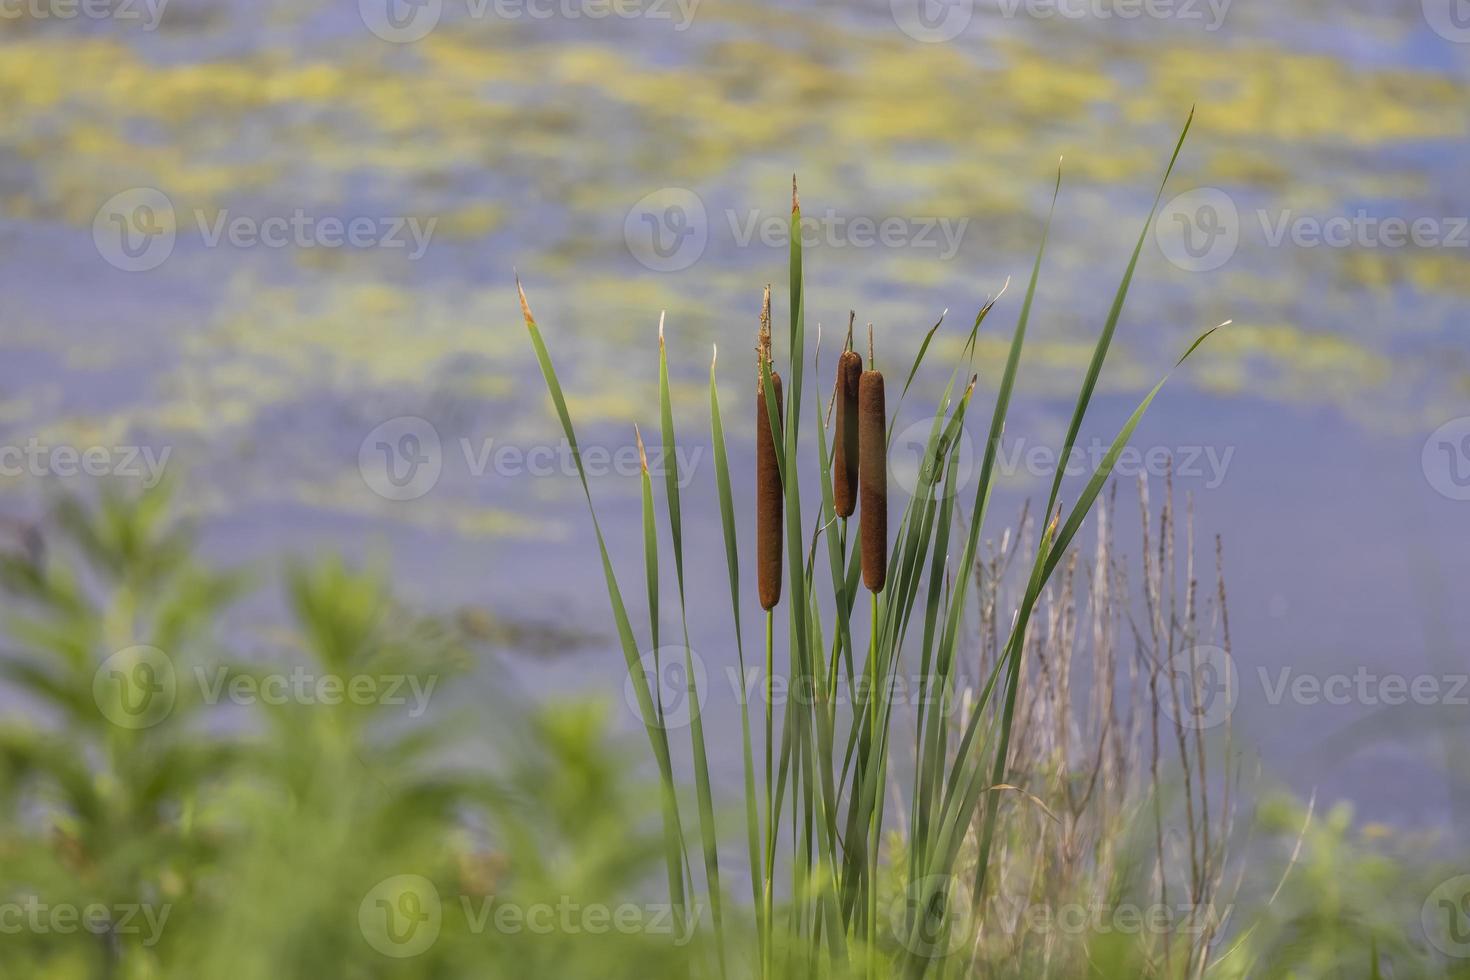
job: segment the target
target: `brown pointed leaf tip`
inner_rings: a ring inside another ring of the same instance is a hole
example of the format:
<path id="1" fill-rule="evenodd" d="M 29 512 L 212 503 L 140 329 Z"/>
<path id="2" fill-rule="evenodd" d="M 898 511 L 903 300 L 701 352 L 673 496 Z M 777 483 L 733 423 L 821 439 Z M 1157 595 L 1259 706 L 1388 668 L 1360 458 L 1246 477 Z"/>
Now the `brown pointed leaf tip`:
<path id="1" fill-rule="evenodd" d="M 836 513 L 843 518 L 849 518 L 857 508 L 860 458 L 858 423 L 860 381 L 862 374 L 862 358 L 856 351 L 846 350 L 840 355 L 837 365 L 836 392 L 836 424 L 834 442 L 833 488 Z"/>
<path id="2" fill-rule="evenodd" d="M 516 280 L 516 286 L 523 317 L 527 325 L 533 324 L 535 321 L 528 304 L 527 297 L 518 277 Z"/>
<path id="3" fill-rule="evenodd" d="M 793 173 L 792 192 L 792 209 L 793 213 L 799 212 L 799 197 L 797 187 L 797 176 Z"/>
<path id="4" fill-rule="evenodd" d="M 887 550 L 887 481 L 885 419 L 886 411 L 884 381 L 881 371 L 872 370 L 861 373 L 859 384 L 858 429 L 860 468 L 860 537 L 861 561 L 865 585 L 874 593 L 881 592 L 886 582 Z"/>
<path id="5" fill-rule="evenodd" d="M 773 433 L 765 395 L 758 386 L 756 427 L 757 546 L 758 590 L 762 608 L 769 611 L 779 603 L 782 584 L 782 537 L 783 491 L 777 456 L 777 444 Z M 778 419 L 782 410 L 782 386 L 780 374 L 771 372 L 772 392 Z"/>

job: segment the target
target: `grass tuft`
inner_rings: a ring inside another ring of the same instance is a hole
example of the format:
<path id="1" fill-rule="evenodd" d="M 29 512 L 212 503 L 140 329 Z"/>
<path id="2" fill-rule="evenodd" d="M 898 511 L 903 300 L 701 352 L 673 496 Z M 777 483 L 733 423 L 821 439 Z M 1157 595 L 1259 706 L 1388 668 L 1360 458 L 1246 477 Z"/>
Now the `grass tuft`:
<path id="1" fill-rule="evenodd" d="M 1038 797 L 1006 779 L 1024 679 L 1028 629 L 1042 597 L 1137 425 L 1168 378 L 1161 380 L 1138 405 L 1070 508 L 1060 506 L 1061 469 L 1051 488 L 1040 533 L 1008 631 L 982 682 L 967 691 L 960 730 L 947 723 L 959 689 L 961 625 L 976 567 L 997 458 L 1062 180 L 1059 165 L 1052 200 L 995 398 L 977 484 L 970 504 L 958 499 L 958 456 L 964 422 L 976 395 L 975 338 L 996 300 L 981 307 L 947 387 L 936 401 L 915 489 L 890 529 L 887 471 L 892 424 L 870 332 L 867 371 L 849 336 L 838 361 L 833 401 L 837 422 L 830 448 L 819 399 L 812 409 L 820 502 L 808 526 L 801 504 L 800 439 L 806 357 L 800 202 L 793 177 L 790 235 L 790 327 L 784 359 L 772 349 L 770 287 L 763 296 L 758 345 L 754 490 L 758 595 L 765 614 L 763 791 L 758 784 L 749 705 L 741 704 L 744 811 L 757 949 L 744 951 L 761 976 L 951 975 L 954 950 L 976 947 L 979 925 L 963 911 L 984 898 L 993 878 L 998 802 L 1007 794 L 1055 816 Z M 885 794 L 902 753 L 893 698 L 904 660 L 916 657 L 923 687 L 936 695 L 916 713 L 905 855 L 884 856 Z M 1190 127 L 1186 121 L 1095 346 L 1067 431 L 1063 459 L 1075 443 L 1111 346 L 1147 232 Z M 735 508 L 712 358 L 710 400 L 717 483 L 738 655 L 745 671 Z M 705 875 L 717 942 L 722 939 L 712 797 L 702 727 L 691 725 Z M 677 798 L 666 744 L 656 731 L 659 708 L 643 686 L 639 693 L 668 800 Z M 548 355 L 522 293 L 523 314 L 574 455 L 575 439 Z M 666 489 L 681 613 L 686 618 L 678 480 L 671 473 Z M 597 531 L 608 587 L 630 671 L 638 660 L 608 555 Z M 679 815 L 667 812 L 669 887 L 677 893 L 686 879 Z M 662 324 L 659 359 L 660 406 L 666 459 L 676 459 Z M 785 703 L 775 705 L 777 611 L 784 599 Z M 944 316 L 925 335 L 898 400 L 904 400 Z M 858 573 L 871 596 L 866 625 L 854 622 Z M 904 873 L 896 906 L 882 875 L 900 867 Z M 656 609 L 656 547 L 648 551 L 650 609 Z M 856 507 L 860 520 L 858 548 L 848 550 L 847 521 Z M 644 516 L 652 535 L 651 485 L 645 474 Z M 825 536 L 828 572 L 817 575 L 819 541 Z M 867 650 L 861 666 L 855 652 L 864 631 Z M 1180 357 L 1180 364 L 1210 335 L 1207 331 Z M 841 692 L 854 696 L 850 707 L 839 704 Z"/>

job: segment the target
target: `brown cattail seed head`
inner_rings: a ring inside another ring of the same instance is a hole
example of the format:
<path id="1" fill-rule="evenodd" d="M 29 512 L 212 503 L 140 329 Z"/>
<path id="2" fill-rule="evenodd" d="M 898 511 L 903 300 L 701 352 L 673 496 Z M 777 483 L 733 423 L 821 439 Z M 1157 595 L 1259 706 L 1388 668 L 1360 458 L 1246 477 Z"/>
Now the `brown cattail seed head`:
<path id="1" fill-rule="evenodd" d="M 860 520 L 862 569 L 865 585 L 874 593 L 881 592 L 886 582 L 887 548 L 887 482 L 884 379 L 881 371 L 869 370 L 861 374 L 859 383 L 858 418 L 861 511 Z"/>
<path id="2" fill-rule="evenodd" d="M 862 357 L 856 352 L 848 349 L 838 358 L 836 386 L 836 418 L 833 479 L 834 499 L 837 516 L 848 518 L 854 513 L 857 503 L 859 475 L 859 437 L 858 433 L 859 387 L 862 374 Z"/>
<path id="3" fill-rule="evenodd" d="M 756 426 L 757 544 L 758 589 L 762 609 L 769 610 L 779 603 L 782 581 L 782 538 L 783 492 L 777 456 L 778 449 L 772 431 L 765 394 L 758 386 Z M 771 372 L 772 394 L 779 419 L 782 408 L 782 386 L 780 374 Z"/>

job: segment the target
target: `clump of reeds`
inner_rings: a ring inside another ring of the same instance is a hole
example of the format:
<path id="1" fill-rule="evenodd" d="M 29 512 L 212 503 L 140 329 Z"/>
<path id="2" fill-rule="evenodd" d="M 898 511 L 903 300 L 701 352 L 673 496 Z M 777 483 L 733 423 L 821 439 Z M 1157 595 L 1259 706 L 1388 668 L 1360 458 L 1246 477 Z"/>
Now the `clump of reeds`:
<path id="1" fill-rule="evenodd" d="M 954 913 L 963 872 L 973 897 L 983 897 L 1006 872 L 1007 841 L 997 837 L 997 802 L 1014 758 L 1017 712 L 1029 710 L 1024 690 L 1033 614 L 1045 615 L 1044 594 L 1161 382 L 1142 400 L 1067 510 L 1059 501 L 1060 468 L 1043 512 L 1050 518 L 1035 547 L 991 661 L 955 733 L 946 721 L 962 678 L 962 623 L 977 579 L 980 536 L 1060 183 L 1060 172 L 1006 360 L 995 375 L 994 405 L 972 498 L 955 485 L 959 447 L 976 386 L 956 382 L 974 378 L 975 339 L 992 304 L 978 312 L 948 386 L 936 397 L 917 487 L 900 511 L 889 553 L 886 396 L 871 352 L 851 403 L 851 356 L 838 362 L 839 444 L 829 450 L 819 409 L 815 439 L 799 439 L 807 355 L 799 201 L 793 184 L 790 247 L 790 328 L 784 390 L 771 347 L 770 291 L 763 296 L 756 393 L 756 555 L 760 604 L 766 613 L 765 793 L 761 812 L 748 704 L 740 701 L 746 835 L 757 942 L 741 959 L 762 976 L 963 975 L 948 957 L 981 939 L 976 922 Z M 666 737 L 643 671 L 640 651 L 594 509 L 592 516 L 620 645 L 660 772 L 670 893 L 680 909 L 688 888 L 696 888 Z M 1070 459 L 1170 172 L 1189 129 L 1186 123 L 1109 310 L 1057 458 Z M 736 512 L 712 364 L 710 400 L 716 482 L 726 550 L 736 654 L 745 670 Z M 706 895 L 715 913 L 711 924 L 724 973 L 716 821 L 698 712 L 690 722 Z M 880 866 L 889 759 L 912 759 L 906 869 Z M 791 600 L 782 687 L 792 695 L 778 711 L 771 696 L 776 668 L 773 608 L 782 597 L 782 534 L 788 542 L 811 541 L 808 555 L 787 554 L 784 585 Z M 523 299 L 521 309 L 567 441 L 576 449 L 576 436 L 544 340 Z M 928 694 L 909 742 L 895 722 L 893 691 L 899 676 Z M 666 492 L 681 613 L 685 593 L 677 482 L 671 475 Z M 852 423 L 856 425 L 860 554 L 847 554 L 842 516 L 852 513 Z M 872 594 L 866 663 L 859 667 L 863 624 L 854 622 L 858 573 Z M 660 347 L 659 390 L 664 449 L 674 448 L 667 364 Z M 799 459 L 816 445 L 820 488 L 804 512 Z M 644 508 L 651 610 L 656 602 L 657 529 L 652 505 Z M 899 871 L 901 896 L 891 909 L 879 907 L 880 878 Z M 930 347 L 925 338 L 907 374 L 901 401 Z M 839 703 L 838 694 L 868 692 L 862 711 Z M 585 491 L 591 494 L 578 452 L 572 453 Z M 698 703 L 692 666 L 688 667 L 689 699 Z M 817 568 L 824 541 L 828 569 Z"/>
<path id="2" fill-rule="evenodd" d="M 1183 581 L 1176 575 L 1174 502 L 1167 477 L 1156 542 L 1150 530 L 1149 487 L 1141 478 L 1138 489 L 1142 518 L 1142 610 L 1130 605 L 1130 570 L 1113 533 L 1116 493 L 1098 505 L 1092 555 L 1070 551 L 1044 595 L 1037 626 L 1026 638 L 1006 781 L 1017 790 L 1004 802 L 984 910 L 991 914 L 977 929 L 974 960 L 1002 977 L 1068 977 L 1088 973 L 1091 933 L 1044 928 L 1026 909 L 1168 907 L 1172 916 L 1165 929 L 1138 930 L 1110 946 L 1110 955 L 1142 976 L 1197 977 L 1219 936 L 1232 897 L 1224 885 L 1225 849 L 1235 818 L 1229 718 L 1214 731 L 1173 722 L 1204 702 L 1200 674 L 1188 669 L 1192 650 L 1205 643 L 1229 650 L 1228 614 L 1218 540 L 1212 589 L 1196 581 L 1192 506 L 1185 509 Z M 1004 655 L 1006 620 L 1017 587 L 1018 560 L 1035 545 L 1033 523 L 1024 508 L 1017 522 L 977 563 L 978 650 L 962 672 L 960 725 Z"/>

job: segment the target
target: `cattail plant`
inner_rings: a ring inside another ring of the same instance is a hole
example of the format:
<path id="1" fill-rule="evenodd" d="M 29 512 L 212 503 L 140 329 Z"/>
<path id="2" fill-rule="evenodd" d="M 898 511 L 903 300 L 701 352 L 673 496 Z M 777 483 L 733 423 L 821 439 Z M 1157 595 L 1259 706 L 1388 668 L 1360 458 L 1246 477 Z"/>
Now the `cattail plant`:
<path id="1" fill-rule="evenodd" d="M 860 542 L 864 583 L 870 591 L 876 594 L 882 591 L 886 582 L 887 554 L 887 463 L 885 428 L 886 416 L 884 378 L 882 373 L 874 368 L 872 328 L 869 324 L 869 370 L 861 372 L 858 389 L 857 420 L 860 465 L 859 476 L 861 491 Z"/>
<path id="2" fill-rule="evenodd" d="M 758 367 L 756 435 L 757 537 L 758 591 L 762 608 L 766 611 L 765 638 L 766 692 L 764 717 L 765 741 L 765 767 L 766 887 L 758 903 L 766 923 L 771 919 L 774 898 L 770 885 L 772 857 L 769 846 L 775 821 L 775 758 L 774 754 L 775 726 L 773 687 L 775 674 L 774 649 L 774 608 L 780 600 L 782 577 L 783 494 L 779 457 L 781 446 L 773 426 L 779 426 L 783 408 L 781 377 L 774 369 L 771 335 L 771 290 L 768 283 L 764 291 L 758 334 Z M 767 939 L 763 951 L 763 971 L 769 975 L 772 949 Z"/>
<path id="3" fill-rule="evenodd" d="M 1043 513 L 1051 517 L 1019 579 L 1025 583 L 1014 609 L 993 621 L 1009 624 L 954 733 L 942 719 L 956 692 L 966 611 L 976 583 L 979 541 L 1056 201 L 1055 190 L 1007 355 L 996 373 L 993 408 L 972 499 L 961 499 L 954 465 L 975 386 L 956 382 L 973 375 L 974 342 L 990 305 L 978 312 L 948 387 L 936 397 L 918 485 L 899 510 L 889 567 L 886 390 L 869 341 L 868 371 L 850 348 L 840 357 L 834 403 L 838 413 L 837 439 L 829 454 L 820 409 L 815 410 L 821 505 L 804 511 L 798 458 L 811 444 L 798 439 L 807 353 L 799 203 L 792 188 L 787 404 L 771 348 L 771 289 L 765 289 L 760 320 L 756 423 L 756 553 L 759 598 L 765 611 L 764 814 L 760 812 L 750 716 L 741 700 L 746 829 L 761 979 L 788 976 L 965 976 L 965 963 L 943 958 L 958 949 L 977 949 L 975 922 L 953 914 L 958 869 L 972 867 L 971 899 L 982 899 L 994 872 L 997 789 L 1005 786 L 1030 622 L 1045 590 L 1163 380 L 1142 399 L 1069 509 L 1059 506 L 1060 469 Z M 1060 456 L 1070 456 L 1096 386 L 1167 180 L 1189 130 L 1186 124 L 1125 269 L 1084 378 Z M 738 535 L 712 364 L 710 398 L 718 491 L 730 582 L 735 648 L 744 675 Z M 699 887 L 690 870 L 667 741 L 655 724 L 649 732 L 661 783 L 671 893 L 678 907 L 686 889 Z M 913 758 L 915 778 L 904 862 L 879 865 L 890 758 Z M 622 651 L 643 718 L 657 717 L 613 564 L 593 510 L 592 520 Z M 719 901 L 718 841 L 703 740 L 696 714 L 690 723 L 708 899 Z M 773 706 L 775 608 L 782 595 L 783 571 L 790 594 L 785 689 L 805 694 L 785 701 L 778 730 Z M 887 696 L 901 672 L 918 669 L 917 690 L 938 692 L 918 714 L 908 740 Z M 522 314 L 564 432 L 575 451 L 575 432 L 546 345 L 522 295 Z M 867 664 L 859 668 L 852 625 L 859 570 L 872 599 Z M 667 489 L 681 613 L 684 601 L 676 482 Z M 864 710 L 840 711 L 836 696 L 842 680 L 870 691 Z M 660 405 L 666 448 L 673 446 L 666 363 L 660 350 Z M 860 554 L 849 555 L 840 537 L 855 504 L 860 510 Z M 878 893 L 894 871 L 901 900 L 880 907 Z M 901 402 L 930 347 L 926 337 L 906 375 Z M 573 455 L 590 509 L 592 501 L 579 455 Z M 722 966 L 721 922 L 711 921 Z M 782 864 L 790 871 L 790 884 L 777 884 Z"/>
<path id="4" fill-rule="evenodd" d="M 859 388 L 862 372 L 862 358 L 851 346 L 851 317 L 846 348 L 838 359 L 834 397 L 836 420 L 834 440 L 833 487 L 835 514 L 844 519 L 850 518 L 856 509 L 858 500 L 859 466 L 860 452 L 858 418 L 859 412 Z"/>
<path id="5" fill-rule="evenodd" d="M 765 378 L 769 373 L 778 426 L 782 408 L 781 375 L 774 370 L 771 352 L 771 300 L 769 284 L 765 289 L 760 319 L 756 408 L 757 557 L 759 598 L 763 609 L 770 611 L 780 600 L 782 580 L 783 493 L 776 440 L 766 398 Z"/>

